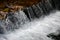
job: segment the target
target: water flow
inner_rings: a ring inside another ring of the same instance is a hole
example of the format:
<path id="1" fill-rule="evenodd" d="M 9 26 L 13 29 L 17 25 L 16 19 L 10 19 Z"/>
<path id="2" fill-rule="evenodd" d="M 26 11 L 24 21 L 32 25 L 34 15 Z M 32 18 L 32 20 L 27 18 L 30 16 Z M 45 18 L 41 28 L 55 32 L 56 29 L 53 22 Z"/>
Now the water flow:
<path id="1" fill-rule="evenodd" d="M 25 8 L 24 11 L 27 16 L 30 20 L 37 18 L 39 18 L 44 15 L 48 15 L 50 11 L 51 12 L 54 8 L 53 9 L 52 4 L 48 1 L 50 0 L 45 0 L 47 1 L 44 0 L 43 1 L 38 3 L 38 4 L 33 5 L 30 7 Z"/>
<path id="2" fill-rule="evenodd" d="M 60 30 L 60 12 L 56 11 L 58 12 L 51 13 L 50 15 L 46 16 L 43 18 L 42 17 L 39 19 L 33 20 L 35 21 L 28 22 L 20 27 L 18 27 L 20 28 L 12 32 L 4 34 L 4 35 L 0 37 L 0 40 L 54 40 L 52 39 L 47 37 L 48 34 L 53 33 L 57 35 L 57 32 L 59 35 L 59 32 L 56 31 Z"/>
<path id="3" fill-rule="evenodd" d="M 27 17 L 24 12 L 19 10 L 18 12 L 12 13 L 13 12 L 9 13 L 9 14 L 7 18 L 5 19 L 7 20 L 0 20 L 0 31 L 1 35 L 3 33 L 5 33 L 9 31 L 15 31 L 13 30 L 20 28 L 18 27 L 22 27 L 20 26 L 28 22 L 29 21 Z"/>
<path id="4" fill-rule="evenodd" d="M 21 10 L 17 11 L 17 12 L 13 13 L 12 12 L 8 14 L 8 17 L 6 18 L 6 20 L 0 20 L 0 33 L 3 34 L 3 35 L 0 36 L 0 40 L 53 40 L 53 39 L 47 37 L 48 34 L 53 33 L 56 34 L 56 31 L 60 29 L 60 12 L 58 11 L 56 12 L 54 11 L 54 13 L 50 13 L 50 14 L 49 13 L 51 11 L 54 9 L 52 8 L 51 4 L 49 3 L 49 1 L 47 1 L 45 2 L 44 0 L 42 3 L 38 3 L 39 4 L 33 5 L 34 6 L 28 7 L 26 9 L 24 9 L 24 12 L 22 11 Z M 49 15 L 47 15 L 48 13 Z M 57 32 L 59 34 L 59 32 Z M 4 32 L 5 34 L 3 34 Z M 24 12 L 26 12 L 24 13 Z M 43 17 L 43 16 L 45 16 Z"/>

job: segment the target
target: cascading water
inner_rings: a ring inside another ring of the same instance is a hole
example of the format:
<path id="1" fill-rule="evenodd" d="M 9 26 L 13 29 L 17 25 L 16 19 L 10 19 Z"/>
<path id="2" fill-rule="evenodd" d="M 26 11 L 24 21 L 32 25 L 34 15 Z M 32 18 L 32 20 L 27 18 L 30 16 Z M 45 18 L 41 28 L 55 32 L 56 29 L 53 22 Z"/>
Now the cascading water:
<path id="1" fill-rule="evenodd" d="M 0 21 L 1 24 L 0 23 L 2 30 L 1 28 L 2 33 L 4 30 L 4 32 L 11 31 L 13 31 L 14 29 L 18 29 L 21 25 L 26 23 L 26 20 L 28 23 L 28 18 L 27 17 L 24 13 L 23 11 L 19 11 L 14 14 L 12 12 L 8 14 L 8 18 L 7 16 L 6 20 L 1 20 L 1 23 Z"/>
<path id="2" fill-rule="evenodd" d="M 0 36 L 0 40 L 53 40 L 53 38 L 49 38 L 51 36 L 49 35 L 50 33 L 55 33 L 56 32 L 56 35 L 58 35 L 60 33 L 55 31 L 57 31 L 60 29 L 60 25 L 59 24 L 60 24 L 60 12 L 55 12 L 55 8 L 53 8 L 54 6 L 52 5 L 51 0 L 43 1 L 35 5 L 33 5 L 24 9 L 22 12 L 21 10 L 18 11 L 14 13 L 13 12 L 9 12 L 9 14 L 7 14 L 7 17 L 6 20 L 0 20 L 0 34 L 2 35 Z M 56 40 L 60 38 L 56 38 Z M 54 10 L 54 11 L 53 10 Z M 53 13 L 52 13 L 53 12 Z M 55 12 L 55 13 L 54 12 Z M 58 27 L 57 26 L 58 26 Z M 55 39 L 54 40 L 55 40 Z"/>

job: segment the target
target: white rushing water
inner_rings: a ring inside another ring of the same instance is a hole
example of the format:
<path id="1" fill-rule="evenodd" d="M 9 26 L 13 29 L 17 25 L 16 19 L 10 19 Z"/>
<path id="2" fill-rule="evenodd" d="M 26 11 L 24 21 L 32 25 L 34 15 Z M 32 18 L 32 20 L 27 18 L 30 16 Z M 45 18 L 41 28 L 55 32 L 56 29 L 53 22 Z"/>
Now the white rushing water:
<path id="1" fill-rule="evenodd" d="M 44 17 L 45 18 L 41 17 L 40 19 L 36 19 L 30 22 L 28 22 L 20 27 L 18 27 L 20 28 L 15 30 L 15 31 L 9 33 L 3 34 L 5 35 L 0 36 L 0 40 L 54 40 L 52 39 L 47 37 L 47 35 L 51 33 L 58 34 L 59 33 L 58 30 L 60 30 L 60 12 L 58 11 L 52 13 L 51 14 Z"/>

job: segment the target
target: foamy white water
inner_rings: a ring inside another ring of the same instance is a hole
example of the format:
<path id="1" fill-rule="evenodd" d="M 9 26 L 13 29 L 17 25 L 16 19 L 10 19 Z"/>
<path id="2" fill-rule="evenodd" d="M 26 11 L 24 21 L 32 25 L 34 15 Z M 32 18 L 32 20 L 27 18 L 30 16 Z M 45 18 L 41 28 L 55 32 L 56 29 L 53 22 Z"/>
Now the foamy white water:
<path id="1" fill-rule="evenodd" d="M 50 15 L 43 17 L 45 18 L 41 17 L 40 19 L 36 19 L 33 21 L 27 23 L 23 25 L 21 25 L 23 26 L 13 32 L 8 33 L 4 34 L 1 38 L 0 36 L 0 40 L 54 40 L 52 39 L 47 37 L 48 34 L 57 32 L 58 33 L 57 31 L 60 30 L 60 12 L 59 11 L 55 11 L 57 12 L 51 13 Z"/>

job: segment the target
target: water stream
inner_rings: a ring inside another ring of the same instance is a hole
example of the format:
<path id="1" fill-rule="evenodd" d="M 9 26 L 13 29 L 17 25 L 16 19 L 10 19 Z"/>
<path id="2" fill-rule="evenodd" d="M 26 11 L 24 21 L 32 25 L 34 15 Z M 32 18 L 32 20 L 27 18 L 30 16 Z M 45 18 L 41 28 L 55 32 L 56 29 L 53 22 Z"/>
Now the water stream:
<path id="1" fill-rule="evenodd" d="M 60 29 L 60 12 L 58 11 L 55 12 L 55 10 L 51 4 L 50 1 L 48 0 L 46 2 L 45 1 L 43 1 L 35 5 L 32 5 L 32 6 L 28 7 L 21 11 L 21 10 L 17 11 L 14 14 L 13 12 L 9 12 L 8 16 L 7 16 L 6 20 L 0 20 L 0 35 L 2 35 L 0 36 L 0 40 L 53 40 L 52 38 L 47 37 L 47 35 L 49 35 L 50 33 L 53 33 L 56 34 L 56 35 L 59 34 L 59 32 L 55 32 Z M 57 34 L 56 33 L 57 33 Z"/>

